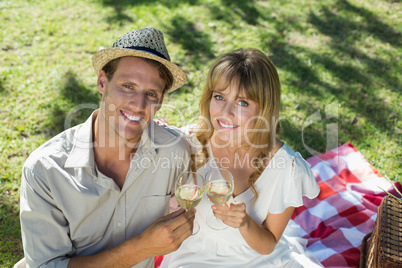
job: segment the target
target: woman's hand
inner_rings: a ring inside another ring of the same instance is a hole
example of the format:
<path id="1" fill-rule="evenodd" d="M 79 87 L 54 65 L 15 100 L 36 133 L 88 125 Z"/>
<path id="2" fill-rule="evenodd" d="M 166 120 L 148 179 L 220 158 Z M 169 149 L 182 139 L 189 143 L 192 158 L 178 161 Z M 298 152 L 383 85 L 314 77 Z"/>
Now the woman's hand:
<path id="1" fill-rule="evenodd" d="M 237 202 L 233 203 L 228 203 L 224 205 L 220 206 L 216 206 L 214 205 L 212 206 L 213 212 L 215 216 L 216 217 L 222 220 L 225 224 L 234 228 L 245 228 L 248 224 L 249 217 L 248 216 L 246 212 L 246 205 L 242 202 Z"/>

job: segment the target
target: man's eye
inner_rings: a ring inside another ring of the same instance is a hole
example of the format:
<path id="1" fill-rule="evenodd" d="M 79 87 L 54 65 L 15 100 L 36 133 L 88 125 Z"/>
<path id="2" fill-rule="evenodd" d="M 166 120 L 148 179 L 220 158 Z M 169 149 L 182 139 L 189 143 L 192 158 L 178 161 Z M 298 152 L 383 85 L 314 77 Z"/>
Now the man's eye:
<path id="1" fill-rule="evenodd" d="M 156 97 L 156 94 L 151 92 L 147 94 L 152 97 Z"/>
<path id="2" fill-rule="evenodd" d="M 133 88 L 129 85 L 124 85 L 125 88 L 129 89 Z"/>
<path id="3" fill-rule="evenodd" d="M 220 95 L 215 95 L 214 97 L 215 99 L 221 101 L 219 100 L 224 100 L 224 98 Z"/>
<path id="4" fill-rule="evenodd" d="M 248 103 L 247 102 L 243 100 L 244 101 L 240 101 L 239 104 L 241 106 L 247 107 L 248 105 Z"/>

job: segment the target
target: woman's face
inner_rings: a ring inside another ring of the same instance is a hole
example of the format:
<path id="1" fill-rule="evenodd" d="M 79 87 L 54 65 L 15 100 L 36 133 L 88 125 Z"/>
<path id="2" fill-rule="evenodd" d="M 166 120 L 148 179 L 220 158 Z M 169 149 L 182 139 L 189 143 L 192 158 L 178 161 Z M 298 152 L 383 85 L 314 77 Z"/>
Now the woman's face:
<path id="1" fill-rule="evenodd" d="M 237 147 L 250 142 L 247 137 L 253 130 L 259 114 L 259 104 L 252 100 L 248 99 L 244 91 L 242 90 L 239 95 L 238 81 L 231 81 L 228 84 L 223 76 L 218 82 L 214 90 L 213 90 L 210 108 L 211 121 L 215 131 L 214 137 L 218 145 Z"/>

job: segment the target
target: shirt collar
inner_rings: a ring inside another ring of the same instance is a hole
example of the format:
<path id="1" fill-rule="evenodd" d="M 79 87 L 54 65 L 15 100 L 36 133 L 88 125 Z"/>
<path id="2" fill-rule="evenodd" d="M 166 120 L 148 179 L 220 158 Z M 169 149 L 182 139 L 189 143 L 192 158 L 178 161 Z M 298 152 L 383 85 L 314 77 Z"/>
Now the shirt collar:
<path id="1" fill-rule="evenodd" d="M 143 133 L 141 139 L 142 142 L 147 143 L 149 142 L 152 147 L 157 148 L 165 148 L 173 146 L 179 142 L 184 134 L 180 133 L 179 132 L 172 129 L 161 126 L 153 121 L 151 123 Z"/>
<path id="2" fill-rule="evenodd" d="M 73 141 L 72 139 L 73 146 L 71 151 L 65 163 L 65 168 L 84 167 L 94 167 L 94 154 L 93 150 L 94 144 L 92 138 L 92 126 L 94 116 L 96 116 L 99 110 L 95 110 L 87 120 L 82 124 L 76 127 L 76 129 L 73 135 Z"/>
<path id="3" fill-rule="evenodd" d="M 78 127 L 73 136 L 74 140 L 72 141 L 74 145 L 65 164 L 65 168 L 84 167 L 95 167 L 94 154 L 93 148 L 94 144 L 92 140 L 93 126 L 93 118 L 97 115 L 99 110 L 95 110 L 85 122 Z M 155 156 L 158 148 L 167 148 L 176 145 L 181 139 L 178 133 L 168 128 L 163 127 L 152 121 L 150 125 L 143 131 L 139 147 L 137 153 L 142 153 L 146 156 L 151 157 Z"/>

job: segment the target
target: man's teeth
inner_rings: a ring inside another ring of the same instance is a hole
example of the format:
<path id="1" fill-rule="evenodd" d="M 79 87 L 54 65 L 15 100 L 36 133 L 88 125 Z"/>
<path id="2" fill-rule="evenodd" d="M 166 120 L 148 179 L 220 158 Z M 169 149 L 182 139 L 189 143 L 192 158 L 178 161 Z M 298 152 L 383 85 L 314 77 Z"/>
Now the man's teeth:
<path id="1" fill-rule="evenodd" d="M 133 116 L 126 114 L 128 113 L 123 112 L 123 113 L 129 120 L 134 121 L 138 121 L 142 118 L 139 116 Z"/>
<path id="2" fill-rule="evenodd" d="M 234 128 L 234 126 L 233 125 L 229 125 L 225 124 L 220 121 L 219 120 L 220 125 L 225 128 Z"/>

